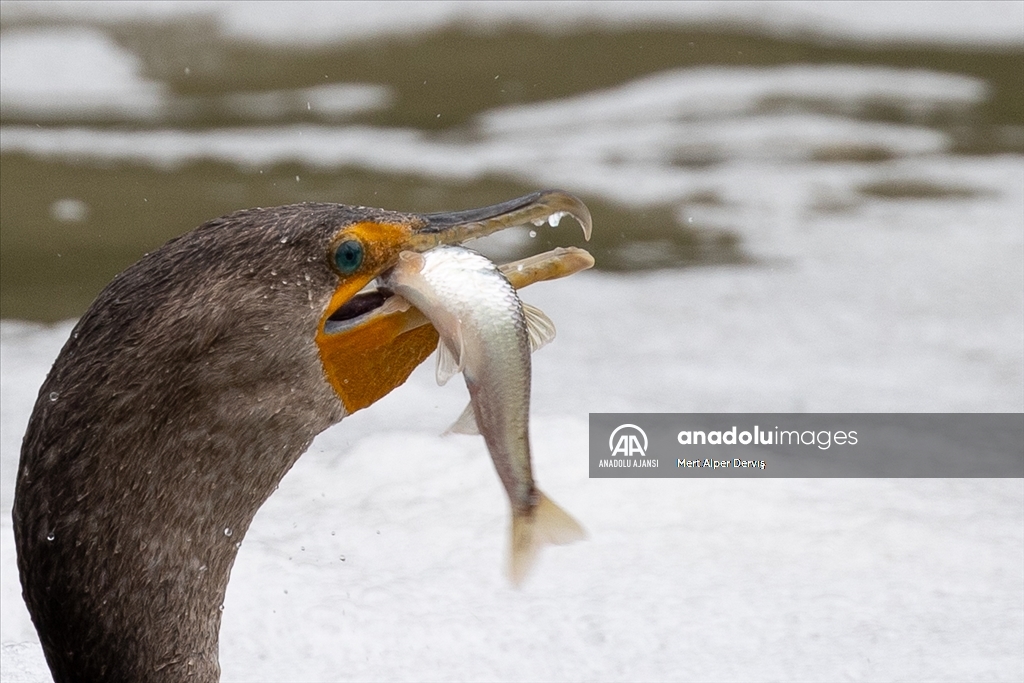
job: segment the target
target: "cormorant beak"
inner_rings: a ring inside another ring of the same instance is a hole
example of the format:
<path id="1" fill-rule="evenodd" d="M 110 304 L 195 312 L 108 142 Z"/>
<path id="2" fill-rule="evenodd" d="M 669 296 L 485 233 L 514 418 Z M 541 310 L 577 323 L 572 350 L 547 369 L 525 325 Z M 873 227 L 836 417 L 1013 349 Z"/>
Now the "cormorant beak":
<path id="1" fill-rule="evenodd" d="M 375 243 L 386 251 L 387 256 L 380 259 L 383 268 L 365 276 L 356 289 L 344 289 L 339 297 L 341 305 L 334 307 L 325 324 L 325 332 L 332 333 L 342 332 L 370 321 L 375 316 L 394 312 L 380 309 L 390 293 L 377 287 L 373 276 L 386 272 L 396 260 L 401 251 L 423 252 L 443 244 L 460 244 L 507 228 L 532 224 L 539 226 L 547 222 L 554 226 L 566 215 L 570 215 L 581 224 L 586 240 L 590 238 L 592 226 L 591 214 L 583 202 L 575 196 L 559 190 L 546 190 L 486 207 L 459 211 L 409 215 L 409 223 L 403 224 L 374 225 Z M 564 251 L 548 258 L 566 259 Z M 529 279 L 523 284 L 529 284 L 537 279 Z"/>
<path id="2" fill-rule="evenodd" d="M 591 214 L 583 202 L 575 196 L 560 190 L 548 190 L 535 193 L 487 207 L 451 212 L 420 214 L 426 225 L 414 230 L 406 250 L 415 251 L 426 251 L 442 244 L 460 244 L 511 227 L 532 224 L 539 226 L 548 221 L 554 227 L 562 217 L 569 214 L 581 224 L 586 240 L 590 239 L 592 224 Z"/>

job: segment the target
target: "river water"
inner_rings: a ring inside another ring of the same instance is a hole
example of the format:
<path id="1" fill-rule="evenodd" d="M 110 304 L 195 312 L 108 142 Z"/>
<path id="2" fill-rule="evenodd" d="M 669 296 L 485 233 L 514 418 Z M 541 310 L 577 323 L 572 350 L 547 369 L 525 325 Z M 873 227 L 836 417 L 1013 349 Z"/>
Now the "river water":
<path id="1" fill-rule="evenodd" d="M 59 5 L 3 4 L 0 161 L 4 170 L 0 206 L 0 317 L 50 321 L 78 315 L 113 274 L 164 241 L 210 218 L 244 207 L 318 199 L 423 212 L 477 206 L 553 185 L 577 193 L 592 207 L 597 228 L 592 246 L 599 269 L 623 271 L 728 264 L 756 267 L 800 248 L 802 226 L 844 218 L 871 223 L 870 212 L 992 206 L 1017 200 L 996 182 L 964 166 L 1019 170 L 1024 133 L 1019 4 L 997 3 L 892 9 L 790 3 L 650 4 L 411 4 L 387 11 L 371 4 L 206 7 L 202 3 Z M 564 232 L 503 237 L 494 254 L 522 253 L 578 239 Z"/>

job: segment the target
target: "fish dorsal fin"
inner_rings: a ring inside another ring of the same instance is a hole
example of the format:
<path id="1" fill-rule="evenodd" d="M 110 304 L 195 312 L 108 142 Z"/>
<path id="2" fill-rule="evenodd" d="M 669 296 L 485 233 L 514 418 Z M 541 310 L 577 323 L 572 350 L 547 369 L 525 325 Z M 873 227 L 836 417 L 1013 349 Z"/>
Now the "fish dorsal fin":
<path id="1" fill-rule="evenodd" d="M 542 347 L 554 339 L 556 335 L 556 329 L 554 324 L 548 316 L 541 310 L 531 305 L 523 303 L 523 310 L 530 343 L 531 351 L 535 351 Z"/>
<path id="2" fill-rule="evenodd" d="M 444 435 L 453 434 L 459 434 L 476 435 L 480 434 L 473 409 L 472 402 L 470 402 L 462 413 L 457 419 L 444 433 Z"/>
<path id="3" fill-rule="evenodd" d="M 461 323 L 457 323 L 453 342 L 458 345 L 457 357 L 443 339 L 438 345 L 436 379 L 439 385 L 445 385 L 449 379 L 463 370 L 465 361 L 464 346 L 464 339 L 461 327 Z"/>

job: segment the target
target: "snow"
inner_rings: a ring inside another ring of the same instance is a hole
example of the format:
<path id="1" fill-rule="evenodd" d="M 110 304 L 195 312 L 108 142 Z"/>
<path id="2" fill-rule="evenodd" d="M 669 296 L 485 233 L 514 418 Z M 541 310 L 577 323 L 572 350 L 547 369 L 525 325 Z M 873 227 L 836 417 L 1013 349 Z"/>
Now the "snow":
<path id="1" fill-rule="evenodd" d="M 1019 480 L 591 480 L 586 477 L 586 409 L 625 408 L 629 394 L 608 392 L 605 382 L 625 379 L 616 363 L 601 365 L 626 334 L 605 347 L 601 330 L 587 331 L 589 315 L 662 290 L 671 278 L 646 276 L 622 285 L 608 275 L 552 284 L 541 298 L 565 334 L 538 354 L 533 433 L 537 479 L 547 492 L 588 526 L 589 541 L 547 551 L 522 591 L 509 589 L 501 573 L 508 533 L 506 499 L 478 438 L 437 436 L 463 405 L 465 390 L 436 388 L 429 366 L 380 404 L 322 435 L 258 515 L 236 561 L 226 603 L 221 644 L 223 680 L 710 680 L 815 679 L 1013 680 L 1020 678 L 1024 596 L 1024 484 Z M 18 441 L 37 386 L 69 328 L 3 323 L 3 508 L 9 512 Z M 729 353 L 709 352 L 708 381 L 676 385 L 688 353 L 667 369 L 659 356 L 622 362 L 643 385 L 662 385 L 659 407 L 684 409 L 712 389 L 722 407 L 756 383 L 763 398 L 776 384 L 747 379 L 757 364 L 726 368 Z M 4 680 L 40 680 L 39 652 L 23 646 L 35 638 L 18 595 L 9 513 L 2 517 Z M 754 308 L 739 301 L 738 310 L 714 314 L 718 297 L 702 306 L 704 334 Z M 805 371 L 821 380 L 831 365 L 820 348 L 804 344 Z M 707 291 L 710 279 L 731 280 L 736 273 L 674 280 L 680 291 Z M 19 652 L 22 664 L 35 654 L 37 667 L 19 679 L 7 665 Z M 877 393 L 886 364 L 858 382 Z M 970 408 L 994 409 L 1013 407 L 980 395 Z M 923 387 L 905 392 L 926 407 L 936 402 Z M 777 347 L 787 340 L 769 331 L 759 349 Z M 847 407 L 840 386 L 831 406 Z M 889 351 L 891 364 L 907 355 L 900 348 Z M 663 300 L 657 307 L 678 309 L 680 304 Z"/>
<path id="2" fill-rule="evenodd" d="M 456 382 L 437 388 L 429 362 L 383 401 L 321 435 L 258 514 L 236 561 L 225 607 L 221 651 L 224 680 L 716 680 L 809 679 L 1018 680 L 1024 671 L 1024 483 L 1020 480 L 593 480 L 587 478 L 587 413 L 605 411 L 1022 411 L 1021 198 L 1005 195 L 930 207 L 918 202 L 876 203 L 860 215 L 799 223 L 802 249 L 779 265 L 615 275 L 588 273 L 526 289 L 524 298 L 545 310 L 559 326 L 559 338 L 536 354 L 532 435 L 537 479 L 546 492 L 587 526 L 589 541 L 547 550 L 522 591 L 512 590 L 501 576 L 508 531 L 506 499 L 479 438 L 437 436 L 463 408 L 467 392 Z M 70 327 L 2 322 L 2 507 L 9 512 L 19 443 L 38 386 Z M 19 597 L 9 513 L 3 514 L 0 536 L 5 681 L 42 678 L 39 651 L 24 647 L 36 639 Z M 31 667 L 20 679 L 6 662 Z"/>

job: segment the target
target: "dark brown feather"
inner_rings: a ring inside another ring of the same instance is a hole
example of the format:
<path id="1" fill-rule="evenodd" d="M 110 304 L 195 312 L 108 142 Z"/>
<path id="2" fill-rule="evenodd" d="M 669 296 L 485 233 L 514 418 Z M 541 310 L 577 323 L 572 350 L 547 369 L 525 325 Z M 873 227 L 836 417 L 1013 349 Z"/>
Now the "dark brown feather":
<path id="1" fill-rule="evenodd" d="M 233 559 L 255 513 L 317 433 L 341 419 L 344 408 L 325 378 L 313 337 L 339 279 L 329 262 L 329 242 L 338 229 L 357 220 L 404 218 L 396 214 L 332 204 L 307 204 L 241 211 L 210 222 L 152 252 L 113 279 L 79 321 L 42 387 L 23 443 L 14 504 L 14 529 L 24 595 L 56 681 L 127 681 L 216 680 L 220 611 Z"/>

